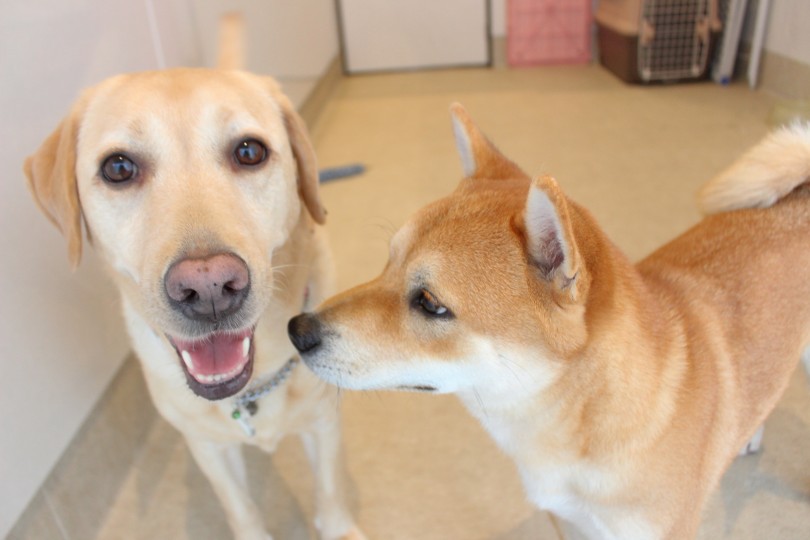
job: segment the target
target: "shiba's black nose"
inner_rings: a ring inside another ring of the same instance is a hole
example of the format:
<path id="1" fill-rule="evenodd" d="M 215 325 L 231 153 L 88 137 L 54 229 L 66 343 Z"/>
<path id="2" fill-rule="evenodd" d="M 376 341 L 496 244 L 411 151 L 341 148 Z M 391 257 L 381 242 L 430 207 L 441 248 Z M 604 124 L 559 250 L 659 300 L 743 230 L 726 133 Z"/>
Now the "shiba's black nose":
<path id="1" fill-rule="evenodd" d="M 300 353 L 305 353 L 312 352 L 320 347 L 322 339 L 322 325 L 317 317 L 313 314 L 303 313 L 291 319 L 288 324 L 288 334 L 293 344 Z"/>

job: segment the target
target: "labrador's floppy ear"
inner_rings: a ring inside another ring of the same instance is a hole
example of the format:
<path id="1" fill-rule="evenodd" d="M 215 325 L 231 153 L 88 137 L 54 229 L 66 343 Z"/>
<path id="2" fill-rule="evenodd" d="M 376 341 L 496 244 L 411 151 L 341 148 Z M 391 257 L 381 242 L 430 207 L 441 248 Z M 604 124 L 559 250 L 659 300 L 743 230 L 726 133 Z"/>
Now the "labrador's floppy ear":
<path id="1" fill-rule="evenodd" d="M 310 141 L 307 129 L 303 119 L 299 116 L 291 102 L 282 92 L 278 84 L 274 80 L 269 79 L 271 91 L 275 99 L 281 107 L 285 125 L 293 154 L 297 162 L 298 184 L 299 194 L 313 219 L 319 224 L 325 224 L 326 212 L 320 199 L 319 184 L 319 177 L 315 152 Z"/>
<path id="2" fill-rule="evenodd" d="M 76 171 L 76 157 L 79 126 L 86 107 L 87 96 L 83 95 L 74 105 L 68 115 L 42 144 L 36 152 L 25 160 L 24 167 L 28 187 L 41 211 L 58 227 L 67 240 L 69 262 L 74 270 L 80 262 L 82 251 L 82 212 L 79 198 Z"/>
<path id="3" fill-rule="evenodd" d="M 529 260 L 536 268 L 541 278 L 548 282 L 563 297 L 575 302 L 581 299 L 581 289 L 586 281 L 584 274 L 585 270 L 574 233 L 568 202 L 554 178 L 546 175 L 533 180 L 529 189 L 523 216 L 525 229 L 526 244 Z"/>
<path id="4" fill-rule="evenodd" d="M 502 179 L 527 178 L 526 174 L 514 163 L 505 157 L 485 136 L 477 127 L 463 106 L 458 103 L 453 103 L 450 108 L 457 149 L 461 158 L 463 171 L 466 177 L 488 179 Z"/>

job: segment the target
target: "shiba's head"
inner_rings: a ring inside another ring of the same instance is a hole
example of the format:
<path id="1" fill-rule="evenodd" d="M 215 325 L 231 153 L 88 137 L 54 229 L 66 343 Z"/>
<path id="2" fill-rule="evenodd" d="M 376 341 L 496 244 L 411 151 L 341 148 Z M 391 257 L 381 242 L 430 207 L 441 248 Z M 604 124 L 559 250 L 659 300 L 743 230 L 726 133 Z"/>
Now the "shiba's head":
<path id="1" fill-rule="evenodd" d="M 591 278 L 579 246 L 583 240 L 576 232 L 585 213 L 567 201 L 553 178 L 546 176 L 533 179 L 502 155 L 479 131 L 459 104 L 451 108 L 456 139 L 466 177 L 452 194 L 418 211 L 392 238 L 388 264 L 378 278 L 327 300 L 315 313 L 300 315 L 289 322 L 289 334 L 307 364 L 317 375 L 339 386 L 356 389 L 405 389 L 438 392 L 451 392 L 512 387 L 516 379 L 523 379 L 527 387 L 548 384 L 557 376 L 562 362 L 586 340 L 585 309 Z"/>

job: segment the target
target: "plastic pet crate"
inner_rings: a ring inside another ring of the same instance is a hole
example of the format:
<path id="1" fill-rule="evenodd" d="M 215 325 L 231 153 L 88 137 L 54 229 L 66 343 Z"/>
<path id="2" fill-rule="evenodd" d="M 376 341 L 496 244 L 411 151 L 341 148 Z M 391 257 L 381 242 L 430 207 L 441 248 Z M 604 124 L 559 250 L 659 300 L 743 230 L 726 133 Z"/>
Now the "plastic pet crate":
<path id="1" fill-rule="evenodd" d="M 596 15 L 601 63 L 625 81 L 632 82 L 675 81 L 704 78 L 707 73 L 712 46 L 722 27 L 719 11 L 719 0 L 601 0 Z"/>
<path id="2" fill-rule="evenodd" d="M 585 63 L 591 60 L 591 0 L 507 0 L 507 60 L 510 66 L 526 66 L 546 64 L 575 63 Z"/>

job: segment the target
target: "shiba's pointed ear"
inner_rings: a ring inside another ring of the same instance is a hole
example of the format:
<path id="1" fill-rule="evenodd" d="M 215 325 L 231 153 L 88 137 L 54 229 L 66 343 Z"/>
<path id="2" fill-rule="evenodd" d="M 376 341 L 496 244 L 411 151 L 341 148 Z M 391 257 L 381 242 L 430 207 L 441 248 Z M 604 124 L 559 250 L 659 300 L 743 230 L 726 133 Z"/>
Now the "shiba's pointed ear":
<path id="1" fill-rule="evenodd" d="M 543 176 L 533 180 L 528 193 L 524 214 L 524 219 L 526 247 L 530 263 L 536 267 L 541 278 L 547 281 L 566 297 L 575 302 L 579 299 L 579 285 L 582 281 L 582 264 L 571 221 L 568 203 L 557 182 L 550 176 Z"/>
<path id="2" fill-rule="evenodd" d="M 460 156 L 465 177 L 475 178 L 496 179 L 525 178 L 526 174 L 515 164 L 504 156 L 483 134 L 474 123 L 463 106 L 458 103 L 453 103 L 450 108 L 456 144 Z"/>
<path id="3" fill-rule="evenodd" d="M 68 244 L 68 256 L 71 267 L 75 269 L 80 262 L 82 251 L 82 214 L 78 191 L 76 172 L 76 156 L 79 126 L 84 113 L 87 98 L 85 94 L 73 107 L 69 114 L 33 155 L 29 156 L 24 163 L 24 170 L 29 188 L 39 208 L 64 235 Z"/>
<path id="4" fill-rule="evenodd" d="M 320 224 L 325 224 L 326 212 L 320 199 L 319 182 L 319 176 L 315 152 L 312 146 L 305 123 L 296 111 L 294 106 L 282 91 L 275 80 L 268 78 L 268 83 L 274 98 L 281 107 L 284 121 L 293 154 L 297 162 L 298 186 L 299 194 L 314 221 Z"/>

